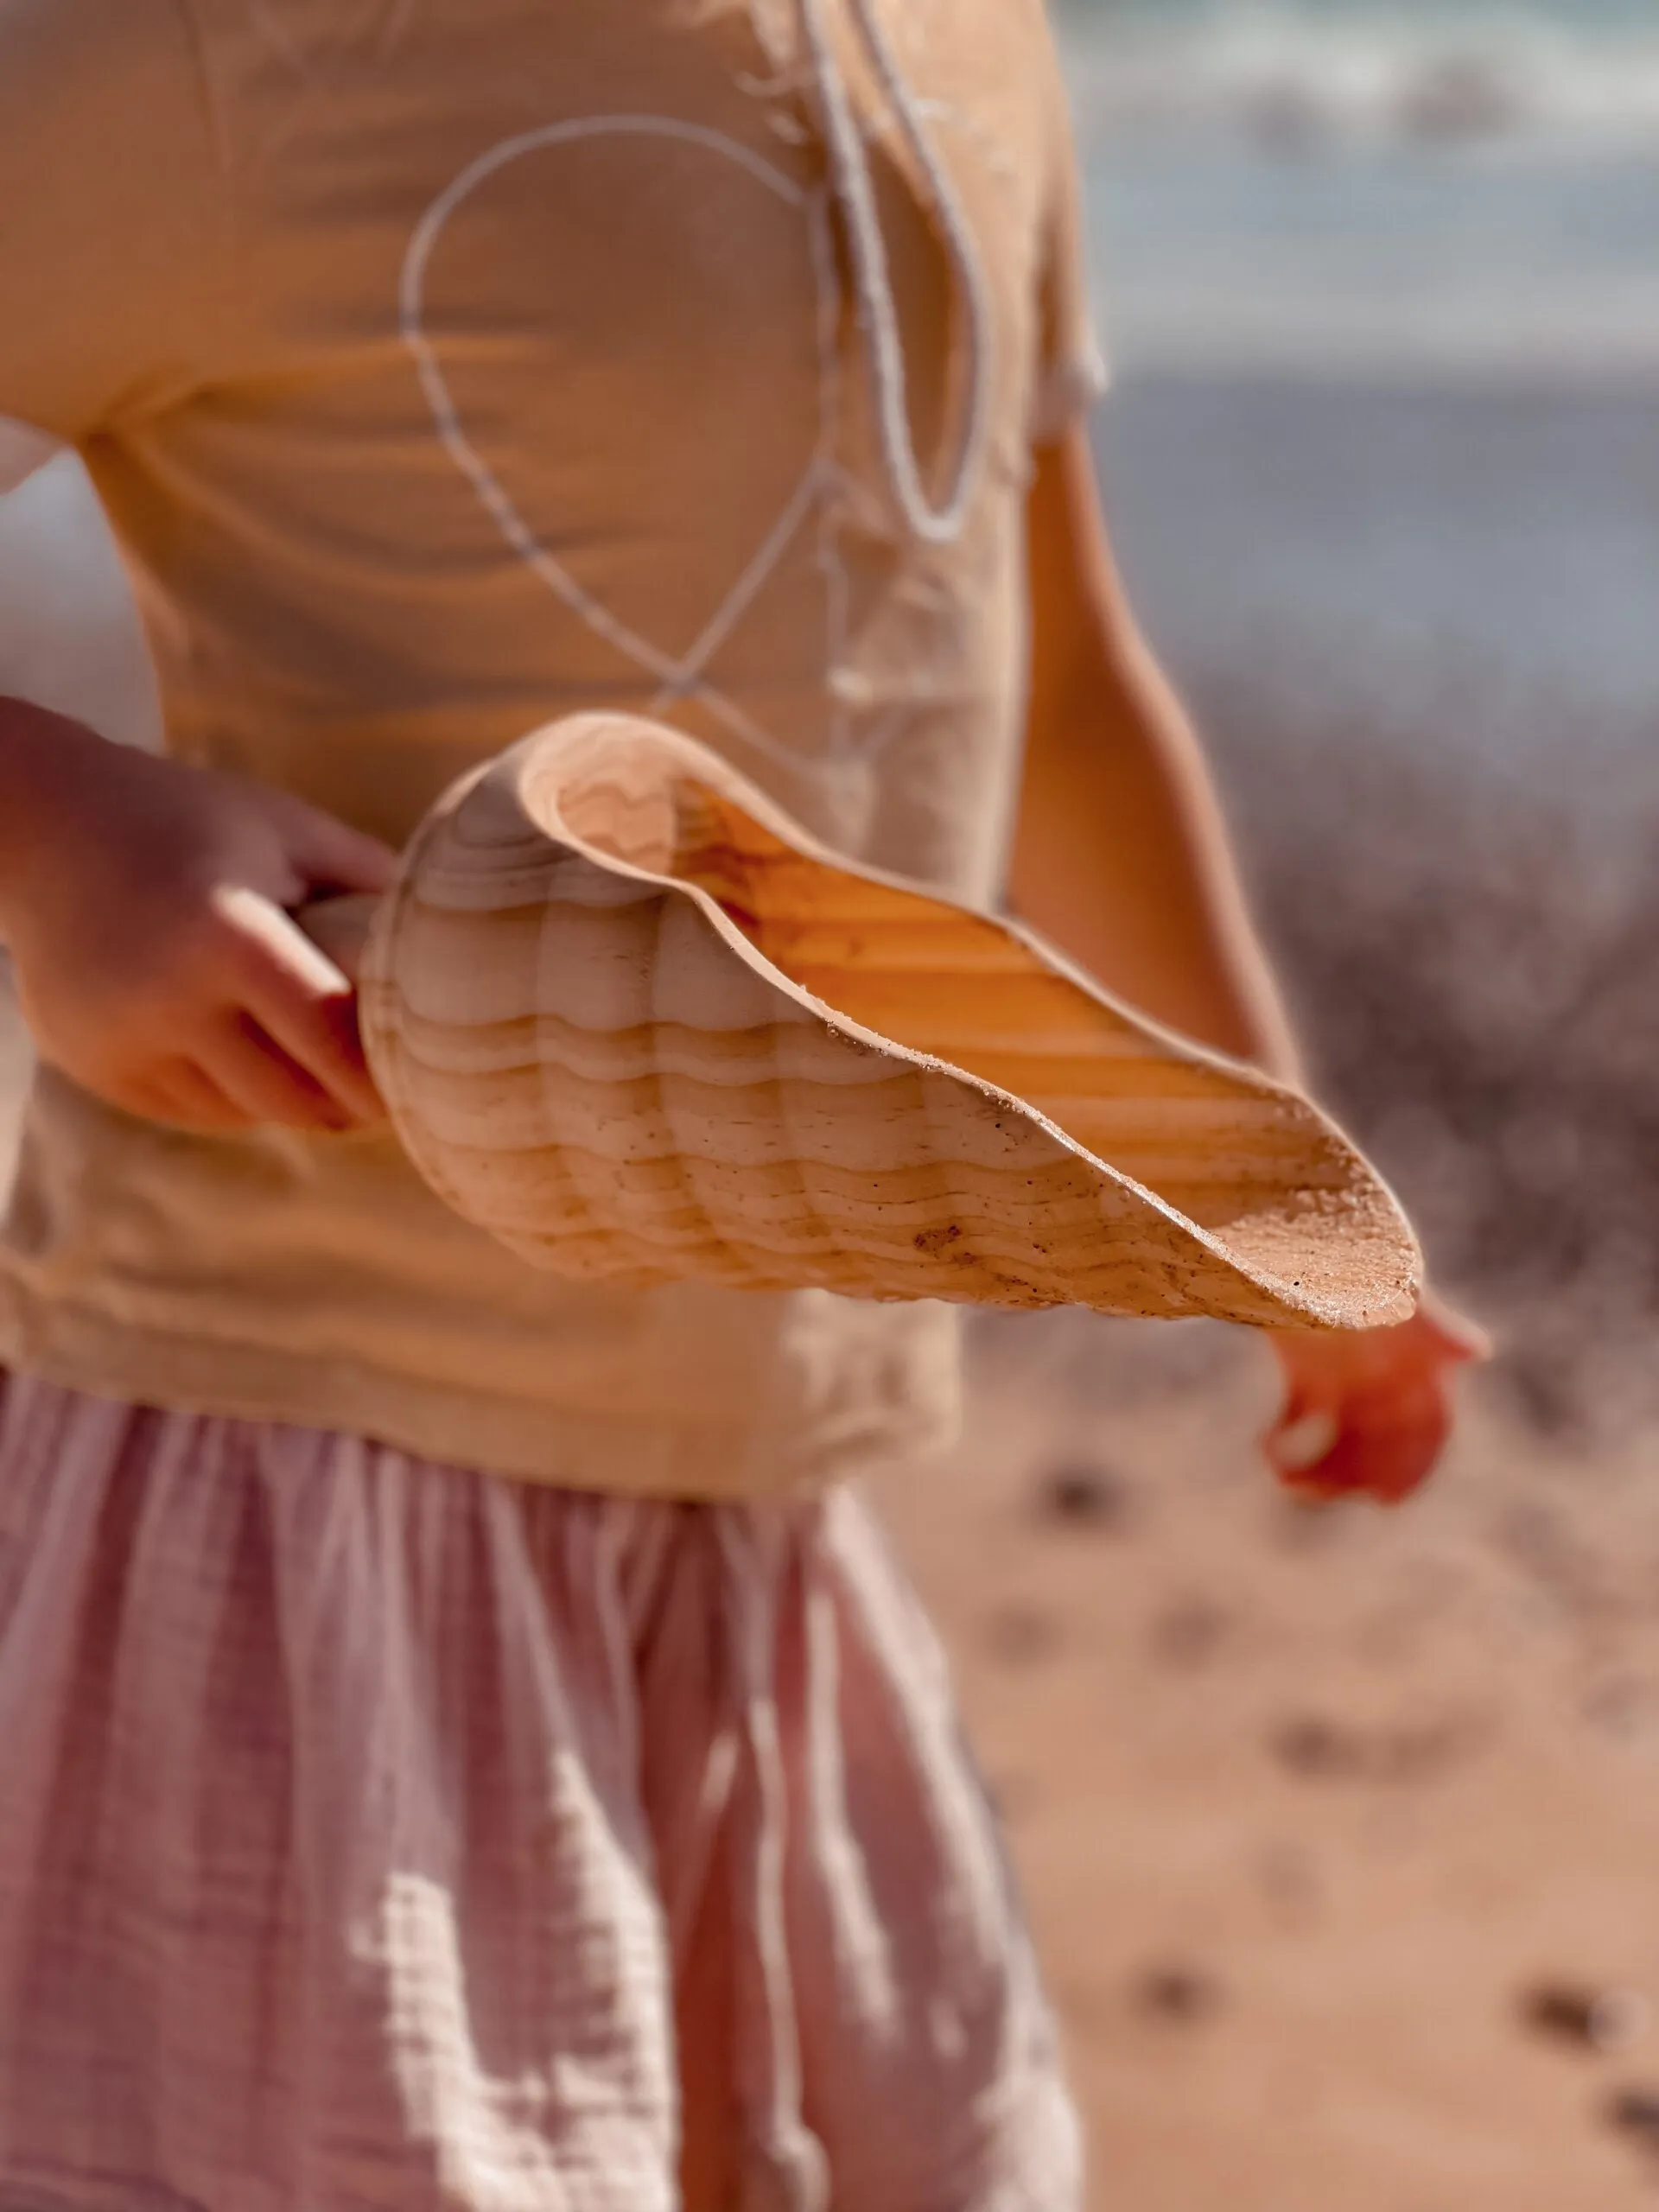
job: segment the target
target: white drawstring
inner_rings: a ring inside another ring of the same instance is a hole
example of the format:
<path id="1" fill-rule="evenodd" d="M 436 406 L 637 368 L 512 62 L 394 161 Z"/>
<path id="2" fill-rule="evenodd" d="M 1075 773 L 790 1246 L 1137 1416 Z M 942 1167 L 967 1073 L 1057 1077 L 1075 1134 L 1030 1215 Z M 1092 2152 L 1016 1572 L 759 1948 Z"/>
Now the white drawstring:
<path id="1" fill-rule="evenodd" d="M 728 1620 L 734 1624 L 741 1673 L 738 1689 L 754 1800 L 753 1832 L 737 1874 L 744 1892 L 738 1914 L 738 1934 L 753 1946 L 752 1964 L 759 1985 L 750 2000 L 758 2008 L 740 2019 L 740 2075 L 755 2145 L 768 2170 L 779 2212 L 828 2212 L 829 2180 L 823 2147 L 804 2120 L 802 2052 L 790 1948 L 785 1880 L 789 1802 L 777 1697 L 779 1611 L 784 1563 L 783 1523 L 761 1508 L 744 1515 L 721 1514 L 715 1523 L 726 1571 Z"/>
<path id="2" fill-rule="evenodd" d="M 878 428 L 885 467 L 895 499 L 912 533 L 927 543 L 948 543 L 958 535 L 977 486 L 988 437 L 991 326 L 984 276 L 961 202 L 928 137 L 915 97 L 906 82 L 872 0 L 850 0 L 852 12 L 904 137 L 926 178 L 966 313 L 968 387 L 961 444 L 943 504 L 933 505 L 925 487 L 909 417 L 906 359 L 866 146 L 835 56 L 825 20 L 824 0 L 797 0 L 803 32 L 815 75 L 835 186 L 845 218 L 859 312 L 872 365 Z"/>

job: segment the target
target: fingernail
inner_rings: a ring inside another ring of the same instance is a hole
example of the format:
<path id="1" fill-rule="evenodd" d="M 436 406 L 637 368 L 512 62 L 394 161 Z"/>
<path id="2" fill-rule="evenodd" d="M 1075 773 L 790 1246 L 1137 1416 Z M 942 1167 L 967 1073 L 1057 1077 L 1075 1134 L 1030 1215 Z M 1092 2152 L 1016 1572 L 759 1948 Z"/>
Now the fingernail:
<path id="1" fill-rule="evenodd" d="M 1306 1414 L 1281 1431 L 1275 1441 L 1276 1455 L 1281 1465 L 1287 1469 L 1308 1469 L 1316 1465 L 1330 1452 L 1340 1433 L 1338 1421 L 1332 1414 L 1322 1411 Z"/>

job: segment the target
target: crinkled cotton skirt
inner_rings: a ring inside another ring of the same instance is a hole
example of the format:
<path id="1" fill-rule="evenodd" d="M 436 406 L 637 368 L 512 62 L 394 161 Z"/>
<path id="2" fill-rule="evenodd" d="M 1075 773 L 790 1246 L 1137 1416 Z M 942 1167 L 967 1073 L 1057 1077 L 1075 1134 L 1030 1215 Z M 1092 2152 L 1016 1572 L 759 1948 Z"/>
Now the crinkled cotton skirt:
<path id="1" fill-rule="evenodd" d="M 137 1409 L 17 1377 L 0 1383 L 0 2206 L 74 2212 L 315 2212 L 449 2206 L 493 2212 L 656 2212 L 683 2202 L 702 2212 L 1068 2212 L 1078 2199 L 1076 2126 L 991 1818 L 964 1752 L 934 1639 L 853 1493 L 771 1508 L 644 1503 L 522 1485 L 317 1432 Z"/>

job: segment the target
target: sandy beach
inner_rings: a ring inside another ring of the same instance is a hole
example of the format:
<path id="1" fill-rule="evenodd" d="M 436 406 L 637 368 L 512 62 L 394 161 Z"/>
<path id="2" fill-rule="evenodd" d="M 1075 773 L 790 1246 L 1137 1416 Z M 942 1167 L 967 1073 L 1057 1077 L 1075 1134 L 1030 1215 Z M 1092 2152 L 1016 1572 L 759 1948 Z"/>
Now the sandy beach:
<path id="1" fill-rule="evenodd" d="M 890 1502 L 905 1543 L 952 1646 L 969 1715 L 1011 1829 L 1091 2125 L 1098 2212 L 1192 2212 L 1224 2204 L 1264 2212 L 1627 2212 L 1659 2196 L 1659 2050 L 1647 2005 L 1659 1992 L 1659 1923 L 1651 1844 L 1659 1813 L 1659 1535 L 1650 1498 L 1651 1440 L 1586 1459 L 1548 1453 L 1472 1391 L 1466 1427 L 1433 1494 L 1395 1517 L 1361 1509 L 1315 1517 L 1274 1497 L 1250 1450 L 1269 1398 L 1260 1348 L 1193 1331 L 1183 1344 L 1147 1345 L 1137 1327 L 1068 1319 L 991 1328 L 979 1341 L 970 1448 L 947 1474 Z"/>

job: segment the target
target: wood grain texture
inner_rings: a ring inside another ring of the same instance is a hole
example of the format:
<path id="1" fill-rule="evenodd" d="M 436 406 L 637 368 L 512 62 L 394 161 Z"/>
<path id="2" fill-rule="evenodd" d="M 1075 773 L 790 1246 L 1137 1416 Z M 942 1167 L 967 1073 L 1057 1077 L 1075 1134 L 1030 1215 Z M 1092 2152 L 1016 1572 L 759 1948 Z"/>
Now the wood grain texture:
<path id="1" fill-rule="evenodd" d="M 550 726 L 460 784 L 434 810 L 411 844 L 399 883 L 374 914 L 360 968 L 365 1043 L 401 1140 L 428 1182 L 459 1212 L 540 1267 L 642 1286 L 693 1277 L 758 1290 L 817 1286 L 861 1298 L 953 1300 L 1301 1326 L 1367 1327 L 1405 1317 L 1420 1274 L 1416 1245 L 1392 1195 L 1344 1137 L 1303 1097 L 1133 1014 L 1028 933 L 830 855 L 713 753 L 676 733 L 631 718 L 588 715 Z"/>

